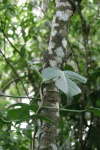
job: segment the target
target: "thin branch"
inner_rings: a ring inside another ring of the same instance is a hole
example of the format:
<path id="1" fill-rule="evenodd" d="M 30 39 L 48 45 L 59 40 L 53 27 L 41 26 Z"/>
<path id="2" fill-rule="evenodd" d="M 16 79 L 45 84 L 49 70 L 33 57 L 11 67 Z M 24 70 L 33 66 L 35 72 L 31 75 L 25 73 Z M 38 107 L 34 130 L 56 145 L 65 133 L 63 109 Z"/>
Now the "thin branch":
<path id="1" fill-rule="evenodd" d="M 17 84 L 17 82 L 15 82 L 15 87 L 19 96 L 20 96 L 20 94 Z M 20 100 L 21 102 L 21 97 Z M 18 103 L 18 100 L 17 101 Z"/>
<path id="2" fill-rule="evenodd" d="M 87 74 L 88 60 L 88 46 L 87 48 L 88 42 L 88 34 L 89 36 L 88 32 L 89 34 L 89 29 L 90 29 L 86 24 L 85 18 L 83 16 L 81 12 L 81 5 L 79 5 L 78 9 L 77 9 L 80 16 L 81 22 L 82 31 L 84 44 L 85 52 L 85 63 L 84 76 L 88 75 Z"/>
<path id="3" fill-rule="evenodd" d="M 1 96 L 7 97 L 20 98 L 26 98 L 31 99 L 35 99 L 39 100 L 40 99 L 41 101 L 41 98 L 29 97 L 30 96 L 25 97 L 27 96 L 20 96 L 8 95 L 0 95 Z"/>
<path id="4" fill-rule="evenodd" d="M 85 62 L 83 75 L 86 77 L 88 72 L 87 73 L 88 69 L 87 71 L 88 65 L 88 43 L 89 29 L 90 31 L 89 26 L 87 26 L 85 18 L 83 16 L 81 10 L 82 12 L 81 8 L 81 5 L 79 5 L 78 9 L 77 9 L 80 16 L 81 21 L 81 25 L 82 31 L 83 41 L 85 52 Z M 82 149 L 83 149 L 83 144 L 84 144 L 82 139 L 83 135 L 83 131 L 82 133 L 83 129 L 83 116 L 81 113 L 80 120 L 79 137 L 79 150 Z M 84 109 L 84 97 L 85 99 L 84 90 L 82 86 L 83 91 L 82 89 L 82 97 L 80 103 L 80 107 Z"/>
<path id="5" fill-rule="evenodd" d="M 34 150 L 35 142 L 35 138 L 37 131 L 37 122 L 35 122 L 35 126 L 34 133 L 32 140 L 32 150 Z"/>
<path id="6" fill-rule="evenodd" d="M 38 6 L 46 17 L 50 24 L 50 28 L 51 26 L 51 22 L 49 18 L 41 7 L 38 5 Z"/>
<path id="7" fill-rule="evenodd" d="M 14 78 L 16 79 L 13 79 L 6 84 L 1 90 L 2 93 L 3 91 L 3 94 L 6 89 L 7 88 L 11 85 L 10 84 L 20 79 L 18 78 Z"/>
<path id="8" fill-rule="evenodd" d="M 10 44 L 18 54 L 22 57 L 23 57 L 24 60 L 30 64 L 38 75 L 42 82 L 43 80 L 43 78 L 41 74 L 29 61 L 21 55 L 21 54 L 18 50 L 10 41 L 2 29 L 0 29 L 0 30 L 4 35 L 7 39 Z"/>
<path id="9" fill-rule="evenodd" d="M 17 52 L 21 57 L 21 54 L 18 50 L 10 41 L 7 36 L 1 28 L 0 29 L 0 30 L 3 34 L 5 38 L 6 36 L 6 38 L 10 44 L 14 49 L 16 52 L 17 50 Z"/>
<path id="10" fill-rule="evenodd" d="M 36 113 L 37 114 L 39 114 L 41 109 L 43 108 L 43 104 L 44 98 L 42 88 L 43 90 L 43 83 L 42 86 L 40 88 L 40 93 L 41 99 L 41 103 Z M 35 122 L 35 127 L 34 134 L 32 140 L 32 150 L 34 150 L 35 138 L 37 131 L 37 119 Z"/>
<path id="11" fill-rule="evenodd" d="M 68 39 L 67 39 L 69 46 L 74 55 L 75 61 L 77 65 L 78 69 L 79 73 L 80 72 L 79 63 L 77 59 L 77 58 L 76 54 L 75 54 L 70 42 L 69 41 Z"/>
<path id="12" fill-rule="evenodd" d="M 21 82 L 21 83 L 26 94 L 28 97 L 28 94 L 25 88 L 21 78 L 20 77 L 14 68 L 5 56 L 0 49 L 0 52 L 5 59 L 5 60 L 9 65 L 12 69 Z"/>

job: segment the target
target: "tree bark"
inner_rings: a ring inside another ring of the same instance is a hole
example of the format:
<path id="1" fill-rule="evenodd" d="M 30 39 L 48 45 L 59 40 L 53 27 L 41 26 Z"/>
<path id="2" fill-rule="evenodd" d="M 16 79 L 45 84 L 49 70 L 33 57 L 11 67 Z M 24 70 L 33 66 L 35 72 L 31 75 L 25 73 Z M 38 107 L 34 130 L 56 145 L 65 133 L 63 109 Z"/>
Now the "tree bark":
<path id="1" fill-rule="evenodd" d="M 50 38 L 49 45 L 48 49 L 41 54 L 42 56 L 42 62 L 43 68 L 51 67 L 56 68 L 60 68 L 58 69 L 63 70 L 66 64 L 68 58 L 70 57 L 71 53 L 71 52 L 67 50 L 67 45 L 68 29 L 70 24 L 71 18 L 75 10 L 77 5 L 82 1 L 80 0 L 79 1 L 73 0 L 58 0 L 56 3 L 55 13 L 53 19 Z M 41 132 L 39 136 L 39 150 L 58 150 L 59 148 L 59 112 L 58 110 L 50 109 L 43 109 L 40 114 L 44 114 L 48 116 L 47 117 L 54 121 L 54 122 L 58 125 L 54 126 L 47 122 L 43 121 L 41 123 Z M 43 101 L 43 106 L 46 106 L 59 108 L 59 102 L 60 98 L 59 93 L 59 89 L 55 86 L 54 81 L 55 83 L 55 79 L 51 79 L 53 80 L 49 81 L 43 85 L 42 93 Z"/>

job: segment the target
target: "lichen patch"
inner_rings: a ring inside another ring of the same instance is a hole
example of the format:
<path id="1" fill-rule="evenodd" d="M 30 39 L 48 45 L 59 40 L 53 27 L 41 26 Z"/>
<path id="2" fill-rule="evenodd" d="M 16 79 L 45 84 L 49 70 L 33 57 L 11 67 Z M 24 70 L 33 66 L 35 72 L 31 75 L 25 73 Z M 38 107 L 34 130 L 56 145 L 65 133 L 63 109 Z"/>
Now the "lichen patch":
<path id="1" fill-rule="evenodd" d="M 56 13 L 56 15 L 59 19 L 60 20 L 67 21 L 69 17 L 69 15 L 67 11 L 62 11 L 58 10 Z"/>

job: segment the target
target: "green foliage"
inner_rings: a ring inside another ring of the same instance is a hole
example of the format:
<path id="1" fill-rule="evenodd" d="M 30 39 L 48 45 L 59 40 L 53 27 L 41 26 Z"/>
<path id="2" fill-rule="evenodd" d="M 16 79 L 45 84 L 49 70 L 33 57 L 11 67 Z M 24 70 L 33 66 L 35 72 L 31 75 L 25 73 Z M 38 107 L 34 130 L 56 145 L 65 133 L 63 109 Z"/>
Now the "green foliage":
<path id="1" fill-rule="evenodd" d="M 100 109 L 98 108 L 91 107 L 87 107 L 88 110 L 92 112 L 96 115 L 100 117 Z"/>
<path id="2" fill-rule="evenodd" d="M 22 56 L 26 58 L 40 73 L 42 69 L 42 65 L 40 61 L 41 57 L 40 53 L 48 48 L 49 39 L 50 37 L 51 25 L 54 12 L 55 5 L 55 1 L 49 1 L 46 7 L 45 12 L 43 16 L 37 16 L 38 12 L 33 11 L 34 9 L 37 10 L 39 5 L 41 8 L 41 2 L 37 5 L 37 1 L 27 1 L 20 5 L 18 5 L 18 1 L 1 0 L 0 3 L 0 92 L 0 149 L 15 150 L 27 150 L 31 149 L 30 144 L 32 140 L 32 132 L 35 131 L 35 121 L 40 118 L 53 124 L 55 123 L 49 119 L 45 116 L 41 116 L 36 114 L 38 107 L 38 103 L 40 103 L 40 95 L 37 96 L 38 99 L 33 99 L 27 104 L 24 98 L 28 96 L 25 90 L 29 93 L 34 91 L 35 97 L 39 89 L 41 81 L 38 75 L 30 65 L 26 63 Z M 73 52 L 72 60 L 67 64 L 66 62 L 65 70 L 62 71 L 58 70 L 60 73 L 60 77 L 56 82 L 58 87 L 63 91 L 66 91 L 61 82 L 64 81 L 66 87 L 75 84 L 74 90 L 78 83 L 74 78 L 78 77 L 81 78 L 78 74 L 85 76 L 87 80 L 86 86 L 79 83 L 77 91 L 79 92 L 81 88 L 82 93 L 74 96 L 68 104 L 68 98 L 65 93 L 69 94 L 69 97 L 73 95 L 72 93 L 73 86 L 71 89 L 67 89 L 67 92 L 61 94 L 60 109 L 60 115 L 59 130 L 60 128 L 59 138 L 60 148 L 63 150 L 67 149 L 71 149 L 78 150 L 80 142 L 78 141 L 81 136 L 85 139 L 82 141 L 84 150 L 99 150 L 100 144 L 99 140 L 100 130 L 100 86 L 100 36 L 99 29 L 100 25 L 99 6 L 100 5 L 99 1 L 93 0 L 93 2 L 88 0 L 83 0 L 81 6 L 81 10 L 82 18 L 79 13 L 78 8 L 72 17 L 69 32 L 68 41 L 68 50 Z M 81 116 L 82 118 L 82 135 L 80 135 L 80 128 Z M 22 123 L 27 123 L 27 126 L 24 128 L 20 127 Z M 5 95 L 11 95 L 16 96 L 18 95 L 20 97 L 5 97 Z M 35 137 L 35 147 L 37 148 L 38 143 L 37 141 L 37 137 Z M 73 73 L 68 74 L 68 70 L 73 71 Z M 75 113 L 74 109 L 78 112 L 83 111 L 82 113 Z M 21 55 L 18 54 L 15 49 L 17 49 Z M 86 56 L 86 49 L 89 52 Z M 85 40 L 84 39 L 83 34 L 85 32 Z M 87 44 L 83 42 L 87 40 Z M 47 71 L 46 73 L 46 79 L 47 77 Z M 39 13 L 42 14 L 42 11 Z M 84 72 L 87 71 L 87 74 Z M 57 74 L 55 70 L 55 74 Z M 30 123 L 32 120 L 32 124 Z M 16 8 L 15 3 L 17 6 Z M 76 72 L 79 74 L 74 73 Z M 59 83 L 62 85 L 57 84 Z"/>

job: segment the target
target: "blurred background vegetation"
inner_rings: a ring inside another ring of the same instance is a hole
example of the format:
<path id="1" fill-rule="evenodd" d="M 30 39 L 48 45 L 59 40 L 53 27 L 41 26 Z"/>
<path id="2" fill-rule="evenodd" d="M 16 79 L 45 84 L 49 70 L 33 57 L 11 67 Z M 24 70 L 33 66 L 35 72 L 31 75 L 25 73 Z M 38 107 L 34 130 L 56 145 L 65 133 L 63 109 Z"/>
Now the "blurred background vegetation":
<path id="1" fill-rule="evenodd" d="M 37 75 L 34 71 L 24 60 L 16 51 L 18 51 L 26 58 L 41 72 L 42 68 L 41 57 L 40 53 L 48 48 L 50 34 L 52 21 L 54 13 L 55 5 L 56 1 L 54 0 L 45 1 L 35 0 L 20 1 L 16 0 L 1 0 L 0 3 L 0 91 L 7 95 L 22 96 L 36 96 L 39 90 L 40 85 L 40 81 Z M 60 93 L 61 98 L 60 107 L 68 109 L 77 110 L 86 109 L 87 106 L 95 107 L 100 109 L 100 2 L 96 0 L 83 0 L 81 4 L 77 9 L 74 14 L 72 18 L 69 30 L 68 43 L 67 49 L 73 53 L 72 58 L 66 62 L 65 70 L 73 70 L 83 76 L 88 80 L 86 85 L 80 85 L 82 93 L 78 95 L 73 97 L 71 104 L 67 103 L 66 96 L 64 93 Z M 64 112 L 60 112 L 59 135 L 60 149 L 63 150 L 78 150 L 81 142 L 83 146 L 83 150 L 100 150 L 100 117 L 88 112 L 85 112 L 81 114 L 77 113 L 68 112 Z M 8 107 L 12 104 L 19 103 L 28 103 L 32 101 L 28 99 L 22 98 L 6 97 L 0 96 L 0 150 L 27 150 L 31 149 L 32 133 L 34 133 L 34 127 L 35 129 L 34 120 L 30 119 L 17 123 L 7 121 L 8 117 L 7 116 L 17 119 L 18 115 L 17 113 L 22 114 L 18 106 L 17 106 L 13 114 Z M 24 117 L 31 114 L 31 107 L 25 115 L 25 110 L 23 114 Z M 36 150 L 38 143 L 38 133 L 35 138 L 35 144 Z M 36 99 L 33 104 L 37 106 L 40 101 Z M 34 108 L 37 110 L 37 107 Z"/>

